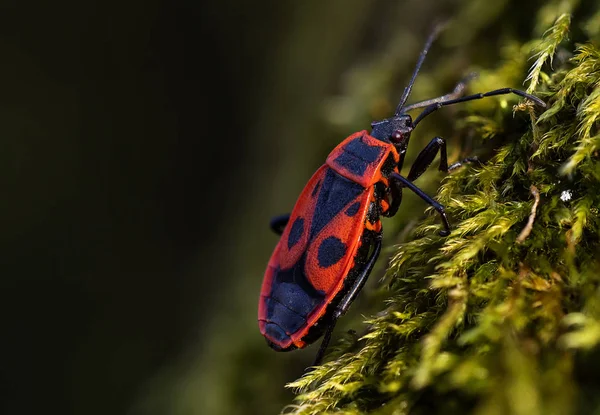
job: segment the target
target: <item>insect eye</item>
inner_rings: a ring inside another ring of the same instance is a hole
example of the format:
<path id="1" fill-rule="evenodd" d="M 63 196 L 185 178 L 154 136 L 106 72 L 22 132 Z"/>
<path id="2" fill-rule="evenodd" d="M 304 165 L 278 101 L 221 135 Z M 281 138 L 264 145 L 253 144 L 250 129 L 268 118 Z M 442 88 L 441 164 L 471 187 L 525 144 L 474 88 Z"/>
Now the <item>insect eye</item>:
<path id="1" fill-rule="evenodd" d="M 404 135 L 403 134 L 400 130 L 396 130 L 392 133 L 391 140 L 394 142 L 400 142 L 402 139 Z"/>

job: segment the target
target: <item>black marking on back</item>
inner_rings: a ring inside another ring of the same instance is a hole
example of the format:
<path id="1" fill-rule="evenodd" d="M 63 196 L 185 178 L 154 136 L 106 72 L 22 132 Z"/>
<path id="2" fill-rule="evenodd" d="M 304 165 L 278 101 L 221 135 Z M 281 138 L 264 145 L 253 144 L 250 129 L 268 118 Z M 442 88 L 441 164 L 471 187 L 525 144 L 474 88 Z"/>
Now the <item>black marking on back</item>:
<path id="1" fill-rule="evenodd" d="M 292 267 L 286 270 L 277 269 L 274 274 L 271 286 L 271 291 L 268 296 L 279 303 L 287 309 L 306 319 L 309 314 L 322 302 L 325 296 L 324 292 L 317 290 L 309 283 L 304 273 L 304 269 L 307 256 L 303 255 L 299 261 Z M 289 328 L 281 319 L 286 320 L 289 326 L 295 326 L 297 321 L 283 309 L 267 308 L 267 319 L 275 322 L 290 332 Z"/>
<path id="2" fill-rule="evenodd" d="M 320 179 L 315 186 L 310 196 L 314 198 L 317 194 L 319 190 L 321 185 L 322 179 Z"/>
<path id="3" fill-rule="evenodd" d="M 369 252 L 375 238 L 378 238 L 379 233 L 365 229 L 361 238 L 362 242 L 354 258 L 355 266 L 349 272 L 344 281 L 343 287 L 338 293 L 328 304 L 324 315 L 314 324 L 310 328 L 308 332 L 302 339 L 305 343 L 310 344 L 314 342 L 320 338 L 325 330 L 331 322 L 335 311 L 340 302 L 346 294 L 352 287 L 356 279 L 364 267 L 368 259 Z"/>
<path id="4" fill-rule="evenodd" d="M 286 306 L 277 300 L 271 297 L 272 298 L 266 298 L 267 314 L 268 321 L 276 324 L 289 333 L 293 333 L 306 323 L 306 316 L 303 316 Z"/>
<path id="5" fill-rule="evenodd" d="M 276 323 L 271 322 L 267 322 L 265 326 L 265 333 L 270 337 L 278 341 L 283 342 L 289 339 L 289 337 L 281 327 Z"/>
<path id="6" fill-rule="evenodd" d="M 288 238 L 288 249 L 292 249 L 292 247 L 296 245 L 302 236 L 304 232 L 304 219 L 298 216 L 294 222 L 290 230 Z"/>
<path id="7" fill-rule="evenodd" d="M 327 224 L 348 204 L 365 190 L 362 186 L 343 177 L 332 169 L 328 169 L 314 210 L 311 228 L 311 239 L 313 239 L 323 227 Z"/>
<path id="8" fill-rule="evenodd" d="M 369 164 L 375 162 L 379 157 L 382 151 L 382 148 L 377 146 L 371 146 L 364 142 L 360 137 L 349 142 L 343 149 L 343 152 L 334 160 L 338 165 L 359 176 L 364 174 Z"/>
<path id="9" fill-rule="evenodd" d="M 360 207 L 361 203 L 357 201 L 358 202 L 353 203 L 347 210 L 346 208 L 345 214 L 350 217 L 353 217 L 358 211 Z"/>
<path id="10" fill-rule="evenodd" d="M 354 155 L 369 163 L 371 163 L 377 160 L 382 150 L 382 148 L 378 146 L 371 146 L 364 142 L 361 137 L 361 139 L 356 139 L 351 141 L 344 147 L 344 151 Z"/>
<path id="11" fill-rule="evenodd" d="M 340 261 L 345 255 L 347 250 L 347 246 L 338 238 L 334 236 L 330 236 L 324 240 L 321 244 L 318 249 L 318 261 L 320 266 L 324 268 L 330 267 Z"/>

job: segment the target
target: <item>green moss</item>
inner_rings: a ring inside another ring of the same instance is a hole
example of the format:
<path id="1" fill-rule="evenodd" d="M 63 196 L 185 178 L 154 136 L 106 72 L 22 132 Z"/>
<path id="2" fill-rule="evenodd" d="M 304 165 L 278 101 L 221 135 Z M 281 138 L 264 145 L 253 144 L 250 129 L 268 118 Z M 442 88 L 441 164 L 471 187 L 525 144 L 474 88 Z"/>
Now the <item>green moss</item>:
<path id="1" fill-rule="evenodd" d="M 504 51 L 507 58 L 496 70 L 484 71 L 475 88 L 523 79 L 528 56 L 536 56 L 528 76 L 528 91 L 541 97 L 550 105 L 545 112 L 509 96 L 503 102 L 519 103 L 512 108 L 490 100 L 465 104 L 466 114 L 457 118 L 454 126 L 458 135 L 480 137 L 470 151 L 483 155 L 483 165 L 467 166 L 443 179 L 437 197 L 453 220 L 453 233 L 447 238 L 438 237 L 439 219 L 431 209 L 406 242 L 395 247 L 384 281 L 385 308 L 367 321 L 368 329 L 358 342 L 344 341 L 326 362 L 288 386 L 298 393 L 295 403 L 284 412 L 299 414 L 345 413 L 402 414 L 406 413 L 557 414 L 600 412 L 600 402 L 586 397 L 600 390 L 598 378 L 587 374 L 595 365 L 600 337 L 600 239 L 600 222 L 597 208 L 600 204 L 599 120 L 600 114 L 600 50 L 594 43 L 569 44 L 568 35 L 573 23 L 570 14 L 579 2 L 557 1 L 548 3 L 538 14 L 538 27 L 551 16 L 559 16 L 541 38 L 522 45 L 514 44 Z M 593 38 L 598 14 L 594 14 L 581 26 Z M 571 58 L 563 57 L 571 49 Z"/>

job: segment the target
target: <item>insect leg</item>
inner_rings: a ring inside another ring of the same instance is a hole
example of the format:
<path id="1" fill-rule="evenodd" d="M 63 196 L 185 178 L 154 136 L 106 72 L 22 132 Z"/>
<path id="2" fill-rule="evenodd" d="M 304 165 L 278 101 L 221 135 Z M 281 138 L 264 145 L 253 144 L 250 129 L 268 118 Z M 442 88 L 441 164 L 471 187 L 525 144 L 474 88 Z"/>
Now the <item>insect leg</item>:
<path id="1" fill-rule="evenodd" d="M 338 318 L 345 314 L 356 297 L 365 284 L 372 270 L 381 251 L 382 242 L 381 241 L 381 235 L 379 235 L 374 243 L 374 248 L 366 264 L 364 269 L 356 279 L 351 288 L 346 294 L 339 304 L 334 313 L 335 318 Z"/>
<path id="2" fill-rule="evenodd" d="M 390 180 L 397 182 L 404 188 L 408 188 L 430 205 L 439 213 L 442 219 L 445 229 L 445 230 L 439 232 L 441 236 L 447 236 L 450 232 L 450 227 L 444 207 L 428 195 L 406 178 L 396 173 L 392 173 L 390 176 Z"/>
<path id="3" fill-rule="evenodd" d="M 290 214 L 284 214 L 286 215 L 281 215 L 273 217 L 270 222 L 270 226 L 273 232 L 281 236 L 290 218 Z"/>
<path id="4" fill-rule="evenodd" d="M 320 365 L 323 358 L 325 352 L 330 341 L 332 333 L 334 329 L 338 319 L 332 319 L 328 326 L 316 356 L 311 366 L 316 366 Z"/>
<path id="5" fill-rule="evenodd" d="M 440 163 L 438 169 L 443 172 L 448 173 L 462 166 L 463 164 L 475 162 L 479 162 L 478 157 L 469 157 L 448 166 L 446 145 L 446 140 L 440 137 L 435 137 L 419 154 L 414 162 L 408 175 L 407 179 L 413 182 L 422 175 L 434 160 L 438 152 L 440 152 Z"/>
<path id="6" fill-rule="evenodd" d="M 418 155 L 413 164 L 407 177 L 408 180 L 412 182 L 422 175 L 431 164 L 439 151 L 440 153 L 440 158 L 439 171 L 448 172 L 447 152 L 446 145 L 446 140 L 440 137 L 434 137 Z"/>
<path id="7" fill-rule="evenodd" d="M 402 185 L 399 181 L 395 180 L 390 180 L 390 185 L 391 197 L 389 209 L 382 215 L 388 217 L 393 217 L 397 212 L 401 203 L 402 199 Z"/>
<path id="8" fill-rule="evenodd" d="M 324 337 L 312 366 L 316 366 L 320 364 L 331 338 L 331 336 L 337 321 L 341 316 L 345 314 L 356 297 L 365 284 L 370 274 L 381 251 L 381 237 L 379 234 L 374 244 L 374 248 L 363 270 L 353 283 L 352 286 L 340 302 L 333 313 L 331 321 L 328 326 L 326 331 Z"/>

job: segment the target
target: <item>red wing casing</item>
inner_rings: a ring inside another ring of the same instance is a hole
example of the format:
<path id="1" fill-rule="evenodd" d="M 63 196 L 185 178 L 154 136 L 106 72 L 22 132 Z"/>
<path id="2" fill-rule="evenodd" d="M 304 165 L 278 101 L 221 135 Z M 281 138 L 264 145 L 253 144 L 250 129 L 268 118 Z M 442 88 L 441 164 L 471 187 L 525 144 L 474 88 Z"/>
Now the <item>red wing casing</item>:
<path id="1" fill-rule="evenodd" d="M 379 181 L 382 177 L 381 169 L 391 152 L 396 165 L 399 161 L 399 156 L 394 146 L 390 143 L 383 142 L 371 136 L 365 131 L 360 131 L 350 136 L 337 146 L 330 154 L 327 159 L 326 164 L 343 176 L 367 188 Z"/>
<path id="2" fill-rule="evenodd" d="M 261 333 L 268 339 L 272 347 L 281 350 L 305 347 L 303 338 L 311 327 L 323 316 L 329 303 L 343 287 L 344 279 L 354 264 L 354 257 L 359 246 L 368 208 L 373 196 L 373 184 L 380 175 L 380 168 L 393 146 L 370 137 L 363 131 L 349 137 L 332 152 L 327 161 L 311 178 L 301 194 L 291 214 L 290 219 L 270 259 L 262 285 L 258 316 Z"/>

